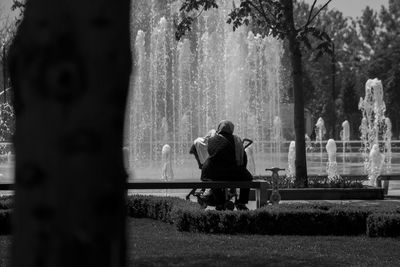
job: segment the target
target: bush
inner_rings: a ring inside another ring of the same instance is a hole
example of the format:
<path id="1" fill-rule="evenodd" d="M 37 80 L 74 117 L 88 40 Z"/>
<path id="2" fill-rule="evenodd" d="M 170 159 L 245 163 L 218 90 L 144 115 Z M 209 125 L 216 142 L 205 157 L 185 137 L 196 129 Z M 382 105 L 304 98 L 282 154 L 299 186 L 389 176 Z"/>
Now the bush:
<path id="1" fill-rule="evenodd" d="M 356 179 L 343 176 L 337 176 L 330 180 L 327 176 L 308 176 L 308 187 L 311 188 L 364 188 L 363 179 Z M 283 189 L 288 188 L 296 188 L 294 181 L 296 179 L 292 177 L 287 177 L 286 175 L 280 175 L 279 188 Z M 273 187 L 272 186 L 272 180 L 271 176 L 259 175 L 253 177 L 253 179 L 267 180 L 270 184 L 269 183 L 269 188 Z"/>
<path id="2" fill-rule="evenodd" d="M 165 197 L 133 195 L 127 197 L 127 212 L 129 216 L 139 218 L 151 218 L 175 225 L 179 231 L 231 234 L 257 234 L 280 235 L 358 235 L 366 233 L 370 236 L 400 236 L 400 208 L 392 205 L 370 206 L 357 206 L 329 203 L 291 203 L 265 207 L 251 211 L 226 211 L 204 210 L 196 203 L 188 201 L 175 197 Z M 0 200 L 0 234 L 10 234 L 10 217 L 12 205 L 12 196 L 2 196 Z"/>
<path id="3" fill-rule="evenodd" d="M 0 196 L 0 210 L 9 209 L 11 209 L 13 206 L 13 196 Z"/>
<path id="4" fill-rule="evenodd" d="M 367 221 L 367 235 L 371 237 L 396 237 L 400 236 L 400 213 L 375 213 L 368 216 Z"/>
<path id="5" fill-rule="evenodd" d="M 183 200 L 176 197 L 163 197 L 151 196 L 134 195 L 128 196 L 127 203 L 128 215 L 132 217 L 141 218 L 150 218 L 163 221 L 164 222 L 173 223 L 174 218 L 180 215 L 184 210 L 199 209 L 199 206 L 195 203 Z"/>
<path id="6" fill-rule="evenodd" d="M 182 231 L 186 231 L 210 233 L 244 234 L 293 235 L 356 235 L 365 233 L 366 228 L 365 221 L 369 213 L 357 210 L 337 210 L 333 209 L 329 210 L 317 209 L 291 209 L 286 208 L 280 209 L 267 207 L 253 211 L 223 211 L 225 212 L 210 210 L 206 211 L 200 210 L 184 211 L 182 217 L 176 220 L 178 230 Z"/>
<path id="7" fill-rule="evenodd" d="M 299 203 L 283 204 L 275 206 L 268 206 L 252 211 L 225 211 L 203 210 L 195 203 L 176 198 L 166 197 L 140 196 L 130 196 L 129 203 L 130 215 L 136 217 L 145 217 L 157 219 L 170 223 L 174 223 L 179 231 L 210 233 L 237 234 L 257 234 L 280 235 L 356 235 L 365 234 L 367 230 L 367 217 L 373 214 L 384 211 L 394 214 L 397 212 L 400 216 L 400 209 L 392 206 L 388 207 L 376 206 L 356 206 L 328 203 Z"/>

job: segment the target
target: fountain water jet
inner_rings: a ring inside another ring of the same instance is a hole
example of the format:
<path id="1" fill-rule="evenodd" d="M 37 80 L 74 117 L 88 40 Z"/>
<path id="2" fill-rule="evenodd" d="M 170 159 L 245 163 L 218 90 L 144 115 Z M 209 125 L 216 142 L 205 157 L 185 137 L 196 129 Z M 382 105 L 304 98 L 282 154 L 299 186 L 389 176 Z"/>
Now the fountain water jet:
<path id="1" fill-rule="evenodd" d="M 295 164 L 296 155 L 295 150 L 295 141 L 291 141 L 289 146 L 288 159 L 288 168 L 286 172 L 286 176 L 289 180 L 290 178 L 290 182 L 294 182 L 295 177 L 296 173 Z"/>
<path id="2" fill-rule="evenodd" d="M 373 144 L 372 148 L 369 155 L 368 174 L 369 182 L 371 186 L 377 186 L 377 179 L 381 173 L 383 165 L 385 160 L 385 156 L 380 152 L 378 144 Z"/>
<path id="3" fill-rule="evenodd" d="M 346 143 L 350 141 L 350 126 L 348 121 L 346 119 L 342 124 L 342 130 L 340 133 L 341 138 L 342 142 L 342 172 L 345 173 L 345 169 L 346 153 Z"/>
<path id="4" fill-rule="evenodd" d="M 320 150 L 320 164 L 321 168 L 320 171 L 320 175 L 322 174 L 322 170 L 323 152 L 323 148 L 322 143 L 324 135 L 325 137 L 326 132 L 325 123 L 324 125 L 324 120 L 320 117 L 315 125 L 316 127 L 315 131 L 316 133 L 316 141 L 319 142 Z"/>
<path id="5" fill-rule="evenodd" d="M 162 153 L 161 157 L 162 161 L 162 171 L 161 180 L 164 181 L 172 181 L 174 177 L 173 168 L 172 169 L 172 164 L 171 147 L 167 144 L 165 144 L 162 149 Z"/>
<path id="6" fill-rule="evenodd" d="M 249 145 L 245 150 L 247 157 L 247 169 L 253 176 L 256 175 L 256 168 L 254 156 L 253 145 Z"/>
<path id="7" fill-rule="evenodd" d="M 368 143 L 368 138 L 367 140 L 368 132 L 368 127 L 367 120 L 364 116 L 364 118 L 362 118 L 360 127 L 359 128 L 361 134 L 360 138 L 362 143 L 362 146 L 360 150 L 362 154 L 363 158 L 363 171 L 365 175 L 367 173 L 368 165 L 368 150 L 369 152 Z"/>
<path id="8" fill-rule="evenodd" d="M 386 116 L 385 121 L 384 137 L 385 151 L 385 158 L 386 172 L 390 173 L 391 171 L 392 151 L 391 145 L 392 137 L 392 124 L 389 118 L 387 117 Z"/>
<path id="9" fill-rule="evenodd" d="M 274 119 L 273 124 L 273 146 L 274 146 L 273 150 L 275 155 L 273 163 L 274 165 L 274 167 L 278 167 L 280 162 L 281 147 L 282 131 L 282 124 L 280 119 L 277 115 Z"/>
<path id="10" fill-rule="evenodd" d="M 309 152 L 313 150 L 311 139 L 306 132 L 305 136 L 306 150 L 306 152 Z"/>
<path id="11" fill-rule="evenodd" d="M 337 169 L 337 165 L 336 156 L 337 149 L 335 141 L 333 139 L 329 139 L 327 143 L 326 148 L 328 156 L 328 160 L 326 168 L 328 179 L 329 181 L 333 181 L 334 180 L 339 176 Z"/>
<path id="12" fill-rule="evenodd" d="M 371 153 L 367 156 L 369 152 L 372 152 L 372 148 L 374 148 L 373 154 L 377 156 L 377 150 L 380 154 L 379 142 L 383 139 L 384 143 L 382 149 L 387 155 L 383 157 L 390 156 L 389 160 L 391 163 L 391 124 L 390 119 L 385 117 L 386 106 L 383 100 L 383 89 L 382 82 L 376 78 L 367 80 L 365 87 L 365 95 L 364 100 L 361 96 L 359 103 L 359 108 L 361 111 L 363 116 L 360 128 L 361 132 L 361 138 L 364 144 L 364 167 L 367 173 L 372 177 L 374 176 L 374 168 L 371 168 Z"/>
<path id="13" fill-rule="evenodd" d="M 219 8 L 199 17 L 192 32 L 179 42 L 175 42 L 173 18 L 176 11 L 171 5 L 162 11 L 156 9 L 157 5 L 152 1 L 147 6 L 151 9 L 149 26 L 136 32 L 134 47 L 137 56 L 135 62 L 134 85 L 135 91 L 129 102 L 129 154 L 130 169 L 135 165 L 138 177 L 156 178 L 157 174 L 152 167 L 159 165 L 162 144 L 170 144 L 173 164 L 179 165 L 182 178 L 188 178 L 195 164 L 188 153 L 190 147 L 194 139 L 205 134 L 210 129 L 215 127 L 217 122 L 223 119 L 229 119 L 235 123 L 235 134 L 254 140 L 253 146 L 255 161 L 266 161 L 272 150 L 280 151 L 280 147 L 268 145 L 274 141 L 273 122 L 275 117 L 280 115 L 281 88 L 280 67 L 280 59 L 283 51 L 281 42 L 271 37 L 264 38 L 243 28 L 233 32 L 231 26 L 226 24 L 226 18 L 231 8 L 229 1 L 221 1 Z"/>

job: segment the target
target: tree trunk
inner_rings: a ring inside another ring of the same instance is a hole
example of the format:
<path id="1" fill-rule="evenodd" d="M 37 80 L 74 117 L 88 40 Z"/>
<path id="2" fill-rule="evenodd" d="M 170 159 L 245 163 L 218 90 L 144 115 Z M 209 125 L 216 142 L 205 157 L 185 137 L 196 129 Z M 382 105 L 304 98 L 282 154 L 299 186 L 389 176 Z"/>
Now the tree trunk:
<path id="1" fill-rule="evenodd" d="M 130 1 L 86 0 L 29 0 L 27 4 L 23 20 L 12 46 L 9 59 L 15 101 L 16 121 L 15 145 L 16 161 L 15 181 L 16 189 L 13 223 L 13 241 L 12 256 L 13 266 L 125 266 L 125 189 L 126 175 L 123 164 L 122 149 L 124 116 L 131 66 L 129 19 Z"/>
<path id="2" fill-rule="evenodd" d="M 292 69 L 294 104 L 294 118 L 296 150 L 296 158 L 295 162 L 296 172 L 296 187 L 308 187 L 307 176 L 306 147 L 305 144 L 305 132 L 304 109 L 303 85 L 302 80 L 302 56 L 300 48 L 300 44 L 296 37 L 297 31 L 296 33 L 293 16 L 293 4 L 292 0 L 281 0 L 281 1 L 285 7 L 285 15 L 286 21 L 290 28 L 288 37 L 290 54 Z"/>

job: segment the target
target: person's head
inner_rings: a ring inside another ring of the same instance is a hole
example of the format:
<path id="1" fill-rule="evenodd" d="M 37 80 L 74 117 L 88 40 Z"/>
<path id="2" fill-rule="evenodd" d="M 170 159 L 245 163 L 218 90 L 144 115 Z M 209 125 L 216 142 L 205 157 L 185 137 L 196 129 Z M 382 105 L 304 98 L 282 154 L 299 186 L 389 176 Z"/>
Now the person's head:
<path id="1" fill-rule="evenodd" d="M 219 134 L 223 133 L 228 134 L 233 134 L 234 130 L 234 124 L 230 121 L 226 120 L 222 120 L 219 124 L 217 129 L 217 133 Z"/>

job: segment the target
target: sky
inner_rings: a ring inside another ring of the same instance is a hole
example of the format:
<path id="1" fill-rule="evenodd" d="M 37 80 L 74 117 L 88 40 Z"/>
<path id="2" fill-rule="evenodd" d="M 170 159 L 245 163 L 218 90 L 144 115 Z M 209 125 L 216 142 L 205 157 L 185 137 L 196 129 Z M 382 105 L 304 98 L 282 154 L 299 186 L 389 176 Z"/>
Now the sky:
<path id="1" fill-rule="evenodd" d="M 335 8 L 340 11 L 346 16 L 349 16 L 354 18 L 358 17 L 362 14 L 362 10 L 367 6 L 369 6 L 374 9 L 378 11 L 380 10 L 381 5 L 388 6 L 388 0 L 332 0 L 330 4 L 329 3 L 329 8 Z M 11 16 L 15 16 L 16 12 L 11 12 L 10 8 L 12 4 L 12 0 L 0 0 L 0 7 L 3 7 L 4 11 Z M 317 0 L 317 4 L 322 5 L 328 0 Z M 303 0 L 308 3 L 312 4 L 314 0 Z M 136 0 L 131 0 L 134 1 Z M 225 0 L 228 1 L 230 0 Z"/>
<path id="2" fill-rule="evenodd" d="M 328 9 L 336 9 L 340 11 L 345 15 L 343 16 L 349 16 L 354 18 L 362 16 L 361 15 L 363 10 L 368 6 L 379 12 L 381 8 L 382 5 L 386 6 L 387 8 L 388 4 L 388 0 L 332 0 L 328 7 L 330 8 Z M 328 0 L 317 0 L 317 5 L 321 5 L 325 4 Z M 304 0 L 305 2 L 310 4 L 310 5 L 315 1 L 311 0 Z"/>

